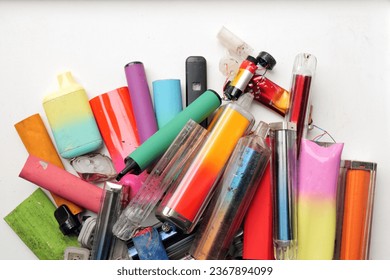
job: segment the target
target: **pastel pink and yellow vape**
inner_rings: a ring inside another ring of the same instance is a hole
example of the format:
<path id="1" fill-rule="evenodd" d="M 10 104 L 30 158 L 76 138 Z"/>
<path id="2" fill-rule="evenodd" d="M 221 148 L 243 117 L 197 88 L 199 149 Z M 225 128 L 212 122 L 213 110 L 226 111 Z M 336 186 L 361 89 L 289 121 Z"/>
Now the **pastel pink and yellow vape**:
<path id="1" fill-rule="evenodd" d="M 338 225 L 340 234 L 338 238 L 341 242 L 339 246 L 339 252 L 336 253 L 336 259 L 347 260 L 365 260 L 369 259 L 371 232 L 376 174 L 377 163 L 367 162 L 343 160 L 341 164 L 339 185 L 340 191 L 340 209 Z M 336 245 L 336 250 L 338 249 Z"/>
<path id="2" fill-rule="evenodd" d="M 45 97 L 43 101 L 43 106 L 54 137 L 58 152 L 61 157 L 68 159 L 89 153 L 97 150 L 101 148 L 103 143 L 102 139 L 89 103 L 87 95 L 83 87 L 74 80 L 71 72 L 66 72 L 58 75 L 59 90 Z"/>
<path id="3" fill-rule="evenodd" d="M 171 187 L 163 199 L 156 211 L 156 216 L 162 220 L 167 220 L 171 222 L 187 233 L 192 232 L 204 211 L 204 209 L 210 200 L 216 184 L 224 168 L 239 139 L 250 130 L 254 123 L 254 118 L 248 109 L 254 97 L 249 94 L 245 94 L 236 102 L 231 102 L 220 107 L 213 118 L 208 128 L 209 134 L 199 151 L 181 180 Z"/>
<path id="4" fill-rule="evenodd" d="M 334 246 L 336 234 L 336 208 L 337 186 L 342 151 L 344 145 L 341 143 L 322 143 L 311 141 L 306 139 L 302 139 L 298 172 L 298 197 L 297 201 L 298 219 L 298 259 L 303 260 L 332 260 L 334 253 Z"/>
<path id="5" fill-rule="evenodd" d="M 121 87 L 97 96 L 93 98 L 89 101 L 98 126 L 104 142 L 112 160 L 116 172 L 120 172 L 125 166 L 124 160 L 128 154 L 132 153 L 140 144 L 135 118 L 128 88 L 126 87 Z M 142 183 L 141 177 L 132 174 L 128 174 L 120 180 L 120 184 L 130 187 L 131 191 L 131 198 L 138 190 Z"/>
<path id="6" fill-rule="evenodd" d="M 26 149 L 28 153 L 36 156 L 41 158 L 46 161 L 51 163 L 62 169 L 65 169 L 63 164 L 49 135 L 44 124 L 42 119 L 39 114 L 34 114 L 19 122 L 14 125 L 14 126 Z M 57 206 L 58 207 L 64 204 L 68 207 L 71 212 L 75 215 L 83 211 L 83 209 L 74 203 L 59 196 L 54 193 L 50 193 Z"/>

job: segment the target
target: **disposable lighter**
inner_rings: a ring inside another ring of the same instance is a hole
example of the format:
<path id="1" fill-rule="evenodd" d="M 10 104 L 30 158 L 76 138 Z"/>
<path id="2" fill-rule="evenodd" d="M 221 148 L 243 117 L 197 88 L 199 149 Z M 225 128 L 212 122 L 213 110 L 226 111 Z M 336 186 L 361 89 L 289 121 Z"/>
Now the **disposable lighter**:
<path id="1" fill-rule="evenodd" d="M 69 159 L 75 157 L 94 151 L 102 147 L 103 142 L 88 100 L 87 94 L 82 86 L 75 82 L 70 71 L 58 75 L 59 91 L 45 97 L 43 101 L 43 106 L 54 137 L 57 148 L 61 157 Z"/>
<path id="2" fill-rule="evenodd" d="M 368 162 L 348 160 L 342 160 L 340 168 L 338 206 L 338 213 L 337 231 L 335 255 L 335 259 L 350 260 L 364 260 L 369 259 L 371 232 L 374 198 L 376 179 L 376 174 L 377 164 L 373 162 Z"/>
<path id="3" fill-rule="evenodd" d="M 340 167 L 341 155 L 343 148 L 343 143 L 319 143 L 302 138 L 299 160 L 297 209 L 298 213 L 298 259 L 305 260 L 333 260 L 334 246 L 336 234 L 336 201 L 338 176 Z"/>
<path id="4" fill-rule="evenodd" d="M 275 259 L 296 259 L 297 227 L 296 197 L 297 193 L 297 169 L 296 140 L 296 127 L 295 123 L 281 122 L 270 124 L 270 135 L 272 155 L 271 160 L 273 206 L 274 224 L 273 235 Z"/>
<path id="5" fill-rule="evenodd" d="M 208 128 L 209 134 L 199 151 L 181 180 L 177 181 L 170 189 L 164 197 L 156 210 L 156 216 L 163 221 L 166 220 L 176 225 L 185 232 L 190 233 L 198 222 L 206 206 L 209 202 L 218 180 L 225 166 L 239 139 L 244 135 L 252 128 L 254 121 L 254 117 L 248 110 L 253 99 L 253 96 L 245 94 L 236 102 L 230 102 L 220 107 L 215 114 Z"/>
<path id="6" fill-rule="evenodd" d="M 228 162 L 225 170 L 219 181 L 212 199 L 206 210 L 189 253 L 197 260 L 206 259 L 225 259 L 235 236 L 241 225 L 248 208 L 269 161 L 271 153 L 270 149 L 265 143 L 264 139 L 268 133 L 269 125 L 261 121 L 253 132 L 241 138 L 238 142 Z"/>

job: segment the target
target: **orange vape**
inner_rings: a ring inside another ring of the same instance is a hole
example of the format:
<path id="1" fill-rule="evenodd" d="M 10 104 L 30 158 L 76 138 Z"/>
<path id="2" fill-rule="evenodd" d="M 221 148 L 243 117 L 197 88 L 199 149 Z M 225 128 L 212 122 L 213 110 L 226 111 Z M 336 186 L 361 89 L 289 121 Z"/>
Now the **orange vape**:
<path id="1" fill-rule="evenodd" d="M 250 94 L 244 94 L 239 98 L 237 102 L 233 101 L 222 106 L 218 110 L 208 128 L 209 134 L 199 151 L 181 180 L 176 185 L 171 187 L 169 191 L 165 196 L 156 211 L 156 216 L 162 220 L 167 220 L 171 222 L 187 233 L 191 232 L 199 220 L 203 212 L 211 197 L 216 184 L 227 162 L 239 139 L 251 129 L 254 123 L 254 118 L 248 109 L 254 97 Z"/>
<path id="2" fill-rule="evenodd" d="M 345 160 L 341 162 L 341 167 L 339 183 L 338 214 L 338 233 L 336 245 L 336 253 L 335 258 L 345 260 L 365 260 L 369 258 L 371 227 L 372 220 L 376 173 L 376 163 Z"/>

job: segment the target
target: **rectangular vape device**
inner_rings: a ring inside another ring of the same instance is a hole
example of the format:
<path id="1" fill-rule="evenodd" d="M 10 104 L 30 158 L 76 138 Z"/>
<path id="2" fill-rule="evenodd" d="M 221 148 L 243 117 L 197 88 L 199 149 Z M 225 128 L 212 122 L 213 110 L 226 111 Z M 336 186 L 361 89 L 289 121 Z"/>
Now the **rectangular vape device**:
<path id="1" fill-rule="evenodd" d="M 186 106 L 187 106 L 200 96 L 207 88 L 207 63 L 205 58 L 201 56 L 191 56 L 186 59 L 186 65 L 185 63 L 186 71 Z M 203 127 L 207 127 L 208 123 L 207 119 L 200 123 Z"/>
<path id="2" fill-rule="evenodd" d="M 77 238 L 74 236 L 65 236 L 59 231 L 58 224 L 53 214 L 56 208 L 50 199 L 42 189 L 38 188 L 4 218 L 5 221 L 15 233 L 35 255 L 40 260 L 59 260 L 63 259 L 64 250 L 70 246 L 78 246 Z"/>
<path id="3" fill-rule="evenodd" d="M 335 259 L 350 260 L 364 260 L 369 259 L 369 255 L 374 196 L 377 164 L 373 162 L 354 161 L 348 160 L 343 160 L 340 167 L 339 188 L 338 197 L 337 230 L 335 255 Z"/>
<path id="4" fill-rule="evenodd" d="M 88 97 L 83 87 L 74 80 L 71 72 L 66 72 L 58 75 L 59 90 L 45 97 L 43 101 L 43 106 L 54 137 L 57 146 L 58 152 L 62 157 L 68 159 L 92 152 L 102 148 L 103 142 L 99 130 L 88 100 Z"/>
<path id="5" fill-rule="evenodd" d="M 344 145 L 341 143 L 325 143 L 317 142 L 306 139 L 302 139 L 299 159 L 297 208 L 298 218 L 298 259 L 303 260 L 332 260 L 334 253 L 334 243 L 336 232 L 336 207 L 337 185 L 342 151 Z"/>

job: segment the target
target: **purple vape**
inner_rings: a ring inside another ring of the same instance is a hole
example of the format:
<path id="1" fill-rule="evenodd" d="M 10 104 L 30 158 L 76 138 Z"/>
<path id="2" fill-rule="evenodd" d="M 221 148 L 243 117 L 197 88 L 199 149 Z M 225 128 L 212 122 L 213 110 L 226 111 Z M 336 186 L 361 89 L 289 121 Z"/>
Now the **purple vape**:
<path id="1" fill-rule="evenodd" d="M 152 101 L 151 96 L 149 89 L 145 72 L 144 66 L 142 62 L 135 61 L 129 63 L 124 67 L 129 91 L 137 127 L 141 144 L 146 140 L 158 130 L 157 121 L 155 115 Z"/>

